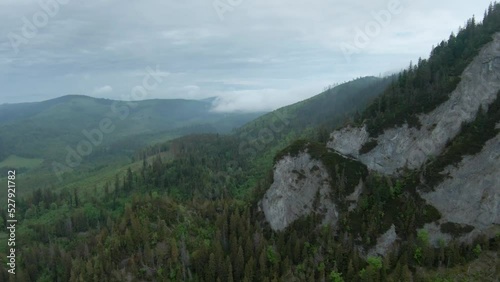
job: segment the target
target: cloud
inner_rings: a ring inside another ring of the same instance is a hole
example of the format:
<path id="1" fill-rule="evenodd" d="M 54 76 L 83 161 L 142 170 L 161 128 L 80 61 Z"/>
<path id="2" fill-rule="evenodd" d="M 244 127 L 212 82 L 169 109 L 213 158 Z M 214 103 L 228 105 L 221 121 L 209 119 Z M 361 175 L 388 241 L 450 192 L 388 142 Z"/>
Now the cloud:
<path id="1" fill-rule="evenodd" d="M 95 88 L 93 92 L 93 94 L 105 94 L 113 92 L 113 88 L 109 85 L 105 85 L 105 86 Z"/>
<path id="2" fill-rule="evenodd" d="M 246 112 L 259 111 L 269 111 L 281 104 L 286 104 L 287 97 L 283 95 L 283 92 L 275 89 L 261 89 L 259 90 L 244 90 L 221 94 L 213 103 L 213 111 L 218 112 L 231 112 L 242 111 Z"/>
<path id="3" fill-rule="evenodd" d="M 289 105 L 309 98 L 315 94 L 322 92 L 321 88 L 317 87 L 316 83 L 304 81 L 303 85 L 294 89 L 283 88 L 279 89 L 274 89 L 270 88 L 264 89 L 228 91 L 217 94 L 218 98 L 214 101 L 212 110 L 216 112 L 263 112 L 275 110 L 285 105 Z M 326 85 L 324 80 L 320 85 Z"/>
<path id="4" fill-rule="evenodd" d="M 474 14 L 480 19 L 491 0 L 423 1 L 401 0 L 403 8 L 401 13 L 393 16 L 390 23 L 347 63 L 339 46 L 343 42 L 352 42 L 356 28 L 364 28 L 373 18 L 373 14 L 387 8 L 390 0 L 363 1 L 359 0 L 297 0 L 292 2 L 283 0 L 246 0 L 225 15 L 222 22 L 210 1 L 151 0 L 147 1 L 72 1 L 60 6 L 58 13 L 25 44 L 19 45 L 19 53 L 15 53 L 7 36 L 11 32 L 22 34 L 23 17 L 30 18 L 41 9 L 37 1 L 5 0 L 0 2 L 0 83 L 4 90 L 0 95 L 0 102 L 8 97 L 10 103 L 49 99 L 69 93 L 89 94 L 111 98 L 121 98 L 117 93 L 129 93 L 134 86 L 142 83 L 145 67 L 159 65 L 162 73 L 171 75 L 147 98 L 181 98 L 200 99 L 216 96 L 220 97 L 215 109 L 219 111 L 254 110 L 272 109 L 318 93 L 326 85 L 350 80 L 359 76 L 374 75 L 405 68 L 411 60 L 429 56 L 431 47 L 447 37 Z"/>

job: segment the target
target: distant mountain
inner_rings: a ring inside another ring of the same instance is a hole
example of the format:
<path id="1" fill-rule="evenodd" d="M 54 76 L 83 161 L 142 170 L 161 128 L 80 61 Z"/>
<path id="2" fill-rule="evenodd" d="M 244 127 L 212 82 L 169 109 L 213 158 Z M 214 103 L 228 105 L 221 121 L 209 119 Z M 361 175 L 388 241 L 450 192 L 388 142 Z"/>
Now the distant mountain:
<path id="1" fill-rule="evenodd" d="M 227 132 L 259 116 L 261 113 L 239 114 L 219 113 L 211 111 L 212 105 L 211 100 L 184 100 L 180 99 L 170 100 L 151 100 L 128 102 L 93 98 L 80 95 L 69 95 L 46 101 L 34 103 L 6 104 L 0 105 L 0 161 L 12 155 L 28 158 L 39 158 L 47 160 L 60 159 L 66 155 L 66 146 L 74 148 L 83 140 L 90 141 L 88 135 L 101 127 L 102 123 L 110 128 L 111 132 L 103 134 L 103 144 L 94 149 L 98 151 L 129 151 L 147 145 L 152 142 L 165 140 L 191 133 L 222 133 Z"/>
<path id="2" fill-rule="evenodd" d="M 363 77 L 336 86 L 306 100 L 279 109 L 250 122 L 242 127 L 235 130 L 235 134 L 239 140 L 239 153 L 251 159 L 255 157 L 263 175 L 265 168 L 270 168 L 274 155 L 294 140 L 306 138 L 322 141 L 328 140 L 328 133 L 350 121 L 355 120 L 361 111 L 383 92 L 395 77 L 378 78 L 374 77 Z"/>
<path id="3" fill-rule="evenodd" d="M 209 98 L 201 99 L 200 101 L 212 103 L 216 101 L 218 98 L 219 97 L 207 97 Z"/>
<path id="4" fill-rule="evenodd" d="M 363 78 L 338 86 L 310 99 L 278 110 L 249 123 L 230 134 L 194 134 L 144 148 L 125 166 L 113 166 L 110 161 L 113 149 L 132 147 L 131 142 L 152 140 L 158 127 L 170 134 L 220 121 L 225 118 L 209 111 L 204 101 L 146 101 L 140 103 L 121 121 L 116 113 L 109 113 L 110 101 L 77 97 L 64 97 L 43 109 L 30 105 L 30 115 L 23 112 L 0 125 L 1 137 L 33 154 L 49 156 L 80 140 L 82 128 L 93 129 L 104 116 L 115 121 L 116 131 L 104 137 L 108 143 L 101 150 L 102 162 L 91 160 L 86 168 L 65 176 L 59 186 L 51 173 L 43 183 L 31 171 L 15 179 L 18 190 L 15 213 L 0 204 L 0 245 L 5 246 L 17 237 L 22 244 L 16 249 L 0 248 L 3 265 L 0 269 L 0 281 L 9 281 L 9 269 L 16 265 L 16 281 L 394 281 L 498 281 L 500 274 L 498 254 L 500 250 L 500 128 L 500 4 L 491 4 L 480 25 L 472 17 L 459 32 L 433 49 L 430 57 L 388 79 Z M 11 156 L 8 160 L 29 165 L 41 161 Z M 8 184 L 5 173 L 0 183 Z M 13 216 L 19 223 L 11 224 Z M 116 155 L 123 156 L 123 148 Z"/>
<path id="5" fill-rule="evenodd" d="M 208 195 L 212 196 L 221 193 L 221 180 L 218 176 L 221 171 L 227 171 L 235 178 L 230 189 L 232 194 L 244 195 L 253 189 L 256 182 L 264 178 L 272 166 L 275 155 L 295 140 L 301 138 L 322 139 L 326 142 L 329 132 L 341 126 L 348 120 L 354 120 L 357 112 L 362 110 L 373 100 L 380 95 L 393 80 L 392 77 L 385 78 L 363 77 L 331 88 L 309 99 L 279 109 L 256 119 L 235 130 L 233 134 L 225 136 L 205 135 L 186 136 L 169 142 L 170 151 L 176 157 L 176 161 L 165 167 L 163 173 L 167 175 L 178 175 L 178 171 L 197 171 L 197 175 L 187 179 L 183 178 L 169 177 L 169 183 L 178 189 L 178 194 L 188 197 L 191 193 Z M 214 178 L 200 189 L 198 183 Z M 159 151 L 148 149 L 153 153 Z"/>
<path id="6" fill-rule="evenodd" d="M 360 78 L 338 85 L 323 92 L 311 98 L 279 109 L 250 122 L 236 131 L 240 133 L 246 132 L 251 133 L 256 129 L 270 127 L 277 117 L 286 118 L 289 125 L 285 131 L 301 131 L 313 127 L 325 126 L 329 128 L 335 128 L 339 126 L 339 121 L 345 121 L 346 117 L 363 109 L 376 97 L 380 95 L 390 83 L 393 77 L 379 78 L 373 76 Z"/>

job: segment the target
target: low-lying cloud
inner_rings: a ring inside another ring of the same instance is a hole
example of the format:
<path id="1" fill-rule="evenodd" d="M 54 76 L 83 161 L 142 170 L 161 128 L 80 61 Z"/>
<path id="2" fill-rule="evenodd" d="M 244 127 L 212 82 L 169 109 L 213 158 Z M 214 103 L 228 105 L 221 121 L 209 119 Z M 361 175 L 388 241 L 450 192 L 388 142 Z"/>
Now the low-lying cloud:
<path id="1" fill-rule="evenodd" d="M 105 94 L 113 92 L 113 88 L 111 86 L 107 85 L 100 87 L 94 89 L 93 94 Z"/>

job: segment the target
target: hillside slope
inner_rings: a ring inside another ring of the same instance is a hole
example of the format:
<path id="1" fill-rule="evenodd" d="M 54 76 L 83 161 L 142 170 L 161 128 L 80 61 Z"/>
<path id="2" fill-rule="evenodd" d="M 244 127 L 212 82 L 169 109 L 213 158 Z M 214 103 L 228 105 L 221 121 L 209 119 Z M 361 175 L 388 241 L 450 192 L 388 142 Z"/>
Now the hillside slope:
<path id="1" fill-rule="evenodd" d="M 347 119 L 353 120 L 357 111 L 361 111 L 369 102 L 382 93 L 385 87 L 394 79 L 390 77 L 382 79 L 373 77 L 364 77 L 337 86 L 304 101 L 284 107 L 263 116 L 235 130 L 230 135 L 222 136 L 199 135 L 182 137 L 173 141 L 166 145 L 177 159 L 171 164 L 166 166 L 165 175 L 174 175 L 184 170 L 197 170 L 198 174 L 190 178 L 184 178 L 180 181 L 173 181 L 180 194 L 189 195 L 199 186 L 198 182 L 204 182 L 200 178 L 211 179 L 203 191 L 196 192 L 197 195 L 220 195 L 222 187 L 230 187 L 227 192 L 237 197 L 248 196 L 259 182 L 266 178 L 268 172 L 272 167 L 275 154 L 286 147 L 294 140 L 301 138 L 324 139 L 328 138 L 328 129 L 332 130 L 344 124 Z M 149 149 L 148 152 L 155 152 L 155 149 Z"/>
<path id="2" fill-rule="evenodd" d="M 358 110 L 364 109 L 367 104 L 381 93 L 391 81 L 391 78 L 363 77 L 330 88 L 323 92 L 308 99 L 279 109 L 255 120 L 238 129 L 237 132 L 251 131 L 253 127 L 267 126 L 272 122 L 273 116 L 277 115 L 286 116 L 293 124 L 293 128 L 299 130 L 304 129 L 310 126 L 316 126 L 325 125 L 339 117 L 344 117 L 349 113 Z"/>
<path id="3" fill-rule="evenodd" d="M 461 77 L 461 81 L 452 93 L 447 101 L 441 104 L 433 111 L 418 116 L 419 128 L 411 127 L 407 124 L 400 126 L 386 129 L 378 137 L 370 137 L 366 127 L 358 128 L 346 128 L 340 131 L 333 132 L 328 147 L 341 153 L 355 157 L 367 165 L 371 169 L 386 174 L 393 174 L 405 168 L 410 169 L 420 168 L 430 157 L 435 157 L 441 154 L 449 140 L 453 140 L 460 131 L 462 124 L 471 122 L 475 117 L 480 107 L 487 108 L 496 98 L 497 93 L 500 89 L 500 33 L 494 35 L 494 41 L 488 44 L 465 70 Z M 359 152 L 369 141 L 377 144 L 367 152 Z"/>
<path id="4" fill-rule="evenodd" d="M 500 230 L 500 170 L 499 146 L 500 104 L 500 10 L 496 4 L 496 9 L 491 8 L 482 25 L 472 21 L 455 37 L 437 47 L 428 60 L 424 60 L 406 70 L 365 110 L 357 124 L 333 131 L 328 142 L 299 141 L 283 151 L 276 158 L 273 181 L 259 204 L 271 229 L 278 231 L 285 229 L 295 222 L 312 215 L 331 218 L 331 213 L 326 207 L 333 207 L 336 212 L 330 223 L 338 234 L 348 233 L 359 238 L 356 242 L 364 254 L 385 256 L 402 244 L 415 248 L 412 242 L 417 235 L 424 237 L 425 243 L 436 247 L 442 244 L 472 244 L 478 237 L 494 238 Z M 455 54 L 454 59 L 434 71 L 432 66 L 446 54 Z M 330 194 L 325 195 L 324 184 L 330 183 Z M 405 113 L 400 109 L 413 108 Z M 425 77 L 420 74 L 430 71 Z"/>
<path id="5" fill-rule="evenodd" d="M 65 149 L 68 145 L 74 149 L 83 140 L 91 140 L 88 136 L 94 134 L 95 130 L 100 129 L 100 124 L 103 120 L 108 121 L 112 132 L 105 133 L 101 144 L 94 149 L 100 153 L 111 152 L 129 152 L 147 145 L 154 141 L 162 141 L 190 133 L 211 132 L 227 132 L 259 116 L 261 113 L 249 114 L 230 114 L 216 113 L 211 111 L 212 104 L 208 101 L 182 100 L 151 100 L 131 102 L 127 102 L 93 98 L 79 95 L 71 95 L 37 103 L 9 104 L 0 105 L 0 162 L 11 155 L 27 158 L 40 158 L 49 161 L 61 161 L 68 154 Z"/>
<path id="6" fill-rule="evenodd" d="M 494 93 L 472 115 L 441 151 L 413 169 L 405 168 L 386 173 L 372 169 L 359 158 L 377 148 L 386 131 L 418 131 L 425 128 L 423 117 L 435 114 L 451 100 L 461 103 L 456 97 L 481 97 L 485 92 L 458 92 L 460 83 L 467 84 L 468 78 L 460 75 L 474 66 L 476 57 L 495 44 L 494 34 L 500 32 L 500 4 L 491 4 L 482 25 L 470 20 L 466 28 L 433 50 L 431 57 L 402 72 L 357 116 L 354 109 L 337 124 L 349 124 L 351 128 L 366 128 L 367 141 L 358 141 L 359 155 L 345 155 L 326 146 L 331 132 L 338 144 L 354 143 L 359 138 L 339 139 L 346 130 L 325 127 L 317 133 L 307 121 L 316 112 L 304 112 L 289 121 L 282 115 L 268 115 L 262 125 L 246 128 L 253 136 L 207 134 L 191 135 L 144 149 L 127 171 L 99 186 L 76 186 L 69 190 L 38 189 L 16 202 L 16 218 L 19 222 L 16 279 L 20 281 L 360 281 L 498 281 L 500 240 L 498 229 L 498 184 L 500 117 L 500 92 Z M 7 209 L 0 206 L 0 223 L 4 223 L 0 233 L 0 245 L 7 245 Z M 6 249 L 0 249 L 0 282 L 9 280 Z M 495 85 L 496 68 L 493 64 L 492 72 L 484 74 L 485 82 Z M 274 165 L 269 176 L 259 176 L 260 172 Z M 275 155 L 271 152 L 285 144 L 290 145 Z M 246 197 L 238 197 L 238 189 L 248 193 Z M 304 136 L 302 140 L 289 139 L 295 136 Z"/>

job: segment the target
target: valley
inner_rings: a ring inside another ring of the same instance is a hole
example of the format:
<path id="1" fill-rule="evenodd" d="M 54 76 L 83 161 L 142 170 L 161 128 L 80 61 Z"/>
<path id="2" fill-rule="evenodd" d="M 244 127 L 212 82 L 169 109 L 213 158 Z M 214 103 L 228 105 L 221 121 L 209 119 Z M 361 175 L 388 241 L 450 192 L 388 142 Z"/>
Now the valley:
<path id="1" fill-rule="evenodd" d="M 317 95 L 267 113 L 237 111 L 229 113 L 214 111 L 214 99 L 192 100 L 148 100 L 131 102 L 72 95 L 42 102 L 0 105 L 0 183 L 8 183 L 7 170 L 16 169 L 16 200 L 16 247 L 17 273 L 13 279 L 7 268 L 9 250 L 0 247 L 0 281 L 393 281 L 497 281 L 500 277 L 500 86 L 500 4 L 490 4 L 481 23 L 472 18 L 455 33 L 435 46 L 429 56 L 394 74 L 379 77 L 364 76 L 327 88 Z M 0 209 L 0 223 L 7 228 L 10 212 L 2 205 Z M 0 246 L 6 246 L 10 235 L 5 230 L 0 233 Z M 6 202 L 8 197 L 1 193 L 0 201 Z"/>

